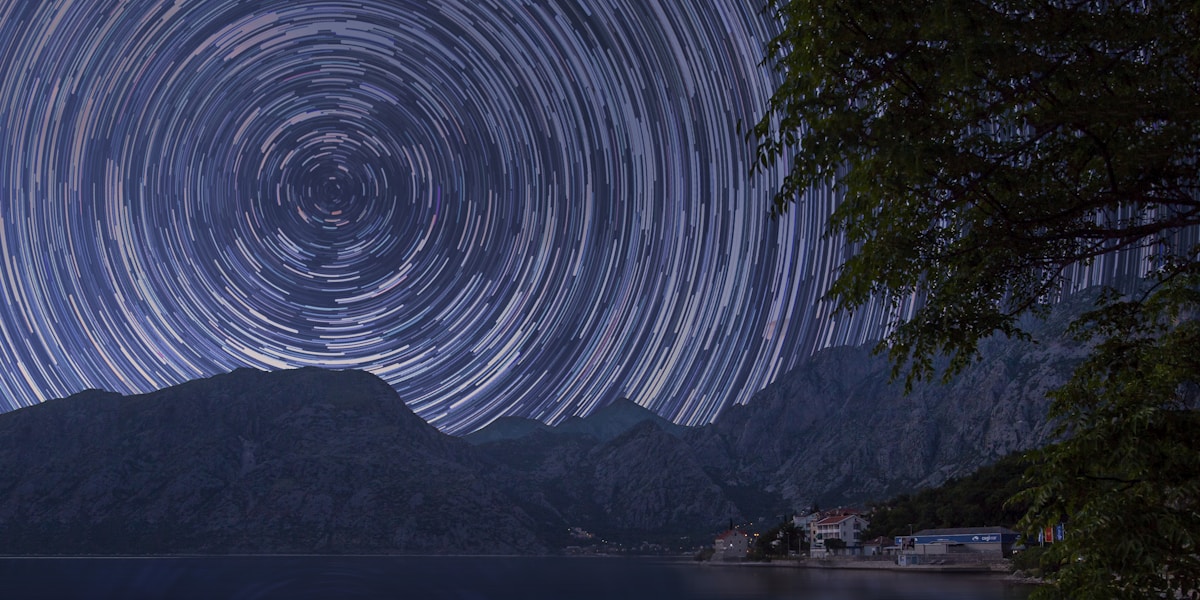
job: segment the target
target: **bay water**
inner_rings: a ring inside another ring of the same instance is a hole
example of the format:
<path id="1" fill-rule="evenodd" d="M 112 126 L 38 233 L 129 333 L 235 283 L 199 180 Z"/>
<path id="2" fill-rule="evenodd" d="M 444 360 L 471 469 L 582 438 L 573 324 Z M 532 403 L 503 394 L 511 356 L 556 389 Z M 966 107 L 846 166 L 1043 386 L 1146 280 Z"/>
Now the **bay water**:
<path id="1" fill-rule="evenodd" d="M 19 599 L 234 599 L 239 600 L 282 599 L 587 600 L 910 600 L 1025 600 L 1032 589 L 991 575 L 825 569 L 748 565 L 721 565 L 641 559 L 590 557 L 568 557 L 254 556 L 248 557 L 52 558 L 0 558 L 0 597 Z"/>

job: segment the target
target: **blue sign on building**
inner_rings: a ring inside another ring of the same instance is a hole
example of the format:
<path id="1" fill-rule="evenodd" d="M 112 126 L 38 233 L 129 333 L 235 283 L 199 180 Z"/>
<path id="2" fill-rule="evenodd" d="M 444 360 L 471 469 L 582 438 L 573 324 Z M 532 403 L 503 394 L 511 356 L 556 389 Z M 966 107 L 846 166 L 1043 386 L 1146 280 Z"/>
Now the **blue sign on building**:
<path id="1" fill-rule="evenodd" d="M 984 533 L 977 533 L 973 534 L 916 535 L 915 537 L 915 544 L 933 544 L 937 543 L 960 544 L 1003 543 L 1010 543 L 1016 540 L 1018 534 Z"/>

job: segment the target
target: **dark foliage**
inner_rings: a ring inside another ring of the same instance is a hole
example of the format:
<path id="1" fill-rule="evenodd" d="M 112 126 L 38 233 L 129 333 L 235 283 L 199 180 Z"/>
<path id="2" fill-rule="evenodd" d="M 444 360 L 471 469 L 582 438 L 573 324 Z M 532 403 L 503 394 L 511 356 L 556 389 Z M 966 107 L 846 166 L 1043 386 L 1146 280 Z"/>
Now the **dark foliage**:
<path id="1" fill-rule="evenodd" d="M 991 465 L 983 467 L 970 476 L 950 480 L 941 486 L 901 495 L 870 507 L 869 526 L 862 535 L 867 539 L 881 536 L 894 537 L 923 529 L 940 528 L 998 526 L 1014 528 L 1024 513 L 1026 507 L 1017 503 L 1009 503 L 1009 499 L 1021 490 L 1023 475 L 1029 464 L 1023 454 L 1012 454 Z"/>
<path id="2" fill-rule="evenodd" d="M 789 520 L 768 530 L 757 537 L 751 550 L 750 559 L 765 560 L 775 558 L 783 558 L 792 553 L 798 553 L 804 550 L 801 533 L 790 520 Z"/>
<path id="3" fill-rule="evenodd" d="M 1053 398 L 1051 412 L 1063 441 L 1040 452 L 1028 479 L 1026 528 L 1070 520 L 1073 534 L 1047 552 L 1061 567 L 1037 594 L 1041 598 L 1197 597 L 1200 592 L 1200 454 L 1188 394 L 1200 381 L 1200 338 L 1194 316 L 1200 313 L 1200 132 L 1200 3 L 1176 0 L 1136 2 L 930 0 L 887 5 L 867 0 L 770 0 L 768 6 L 785 25 L 766 51 L 783 78 L 755 130 L 760 166 L 784 161 L 790 170 L 771 206 L 780 212 L 812 186 L 832 184 L 844 195 L 827 232 L 855 248 L 838 272 L 830 294 L 847 311 L 880 300 L 892 306 L 920 297 L 920 308 L 895 323 L 883 345 L 908 383 L 932 375 L 939 356 L 950 357 L 944 377 L 953 376 L 978 357 L 980 342 L 997 333 L 1026 339 L 1022 316 L 1043 313 L 1063 289 L 1070 269 L 1120 257 L 1144 260 L 1147 288 L 1102 294 L 1094 311 L 1074 321 L 1080 344 L 1094 351 Z"/>

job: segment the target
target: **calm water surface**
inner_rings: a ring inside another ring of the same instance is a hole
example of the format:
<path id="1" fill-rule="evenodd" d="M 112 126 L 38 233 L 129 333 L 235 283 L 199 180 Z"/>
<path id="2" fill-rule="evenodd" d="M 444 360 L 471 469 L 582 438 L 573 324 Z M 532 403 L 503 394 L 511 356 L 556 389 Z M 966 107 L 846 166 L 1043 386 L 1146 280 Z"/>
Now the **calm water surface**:
<path id="1" fill-rule="evenodd" d="M 608 558 L 389 557 L 273 557 L 0 559 L 0 598 L 175 599 L 389 599 L 536 600 L 710 600 L 725 599 L 776 600 L 1025 600 L 1030 590 L 994 577 L 969 575 L 705 565 Z"/>

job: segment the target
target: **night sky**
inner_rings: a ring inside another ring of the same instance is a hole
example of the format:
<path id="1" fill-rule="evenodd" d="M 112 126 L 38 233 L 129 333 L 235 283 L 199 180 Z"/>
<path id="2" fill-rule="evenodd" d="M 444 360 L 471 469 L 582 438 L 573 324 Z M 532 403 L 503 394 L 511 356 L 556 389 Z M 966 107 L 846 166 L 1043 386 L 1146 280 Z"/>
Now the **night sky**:
<path id="1" fill-rule="evenodd" d="M 820 239 L 834 196 L 819 190 L 778 222 L 766 213 L 783 171 L 749 175 L 755 149 L 738 133 L 738 122 L 757 122 L 777 79 L 760 61 L 774 24 L 748 0 L 663 1 L 652 0 L 232 1 L 0 0 L 0 408 L 10 409 L 94 387 L 135 394 L 246 366 L 270 370 L 309 365 L 370 370 L 390 382 L 414 411 L 446 432 L 465 433 L 507 413 L 555 422 L 624 395 L 681 424 L 705 424 L 731 403 L 742 402 L 818 348 L 864 342 L 878 335 L 879 311 L 834 319 L 821 298 L 839 259 L 839 243 Z"/>

